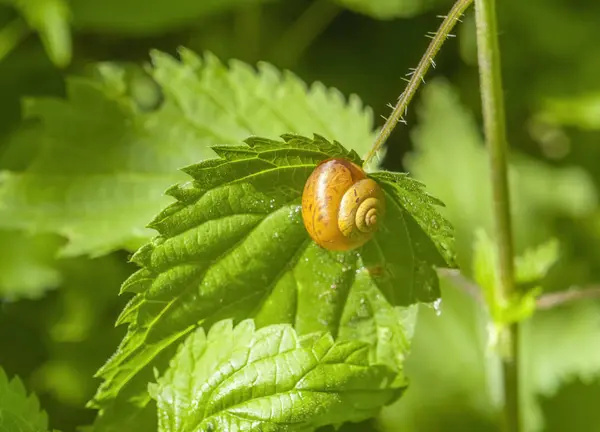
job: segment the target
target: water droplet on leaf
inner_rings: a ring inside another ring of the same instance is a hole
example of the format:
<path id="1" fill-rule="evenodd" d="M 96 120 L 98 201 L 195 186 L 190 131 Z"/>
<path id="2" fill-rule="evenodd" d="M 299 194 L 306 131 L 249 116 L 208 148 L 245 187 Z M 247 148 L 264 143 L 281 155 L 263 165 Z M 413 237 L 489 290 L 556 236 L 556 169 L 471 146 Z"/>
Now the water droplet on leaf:
<path id="1" fill-rule="evenodd" d="M 433 307 L 435 312 L 437 316 L 440 316 L 442 312 L 441 308 L 442 300 L 440 297 L 433 302 Z"/>

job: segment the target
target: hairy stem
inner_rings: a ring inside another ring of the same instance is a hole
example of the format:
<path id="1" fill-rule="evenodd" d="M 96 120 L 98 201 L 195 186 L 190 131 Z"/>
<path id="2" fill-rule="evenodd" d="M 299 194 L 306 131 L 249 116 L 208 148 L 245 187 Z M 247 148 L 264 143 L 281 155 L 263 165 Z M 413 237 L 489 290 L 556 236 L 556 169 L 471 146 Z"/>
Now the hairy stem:
<path id="1" fill-rule="evenodd" d="M 8 23 L 4 28 L 0 29 L 0 61 L 14 49 L 29 33 L 29 28 L 23 19 L 19 17 Z"/>
<path id="2" fill-rule="evenodd" d="M 583 288 L 571 287 L 568 291 L 544 294 L 539 297 L 536 302 L 536 310 L 546 310 L 574 302 L 591 299 L 594 300 L 600 298 L 600 286 L 592 286 Z"/>
<path id="3" fill-rule="evenodd" d="M 292 68 L 305 51 L 329 25 L 342 10 L 339 6 L 328 0 L 314 0 L 298 19 L 282 36 L 273 50 L 273 55 L 279 67 L 286 68 Z"/>
<path id="4" fill-rule="evenodd" d="M 478 56 L 485 137 L 490 159 L 495 237 L 498 250 L 499 282 L 499 292 L 497 298 L 506 305 L 515 294 L 513 250 L 508 179 L 506 134 L 499 44 L 497 32 L 497 24 L 495 0 L 475 0 Z M 519 323 L 513 323 L 503 330 L 501 336 L 503 343 L 504 409 L 505 431 L 518 432 L 520 428 L 519 397 Z"/>
<path id="5" fill-rule="evenodd" d="M 432 40 L 424 54 L 415 69 L 410 72 L 410 78 L 404 91 L 400 96 L 391 114 L 387 119 L 368 154 L 365 156 L 363 166 L 367 166 L 370 161 L 378 152 L 386 141 L 397 124 L 404 116 L 408 106 L 431 66 L 435 67 L 434 59 L 441 48 L 446 39 L 452 36 L 451 32 L 454 27 L 464 12 L 471 4 L 474 0 L 457 0 L 435 34 L 427 34 Z"/>

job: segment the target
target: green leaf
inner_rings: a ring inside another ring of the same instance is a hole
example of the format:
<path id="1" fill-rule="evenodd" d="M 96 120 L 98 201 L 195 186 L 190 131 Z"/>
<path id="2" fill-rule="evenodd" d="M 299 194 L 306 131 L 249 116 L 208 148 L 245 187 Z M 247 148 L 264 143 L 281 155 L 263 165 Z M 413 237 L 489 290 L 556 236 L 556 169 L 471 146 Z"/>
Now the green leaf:
<path id="1" fill-rule="evenodd" d="M 410 385 L 400 399 L 382 410 L 377 419 L 379 432 L 461 431 L 486 432 L 497 430 L 493 427 L 497 420 L 497 405 L 501 398 L 501 379 L 499 358 L 489 348 L 487 326 L 489 315 L 472 296 L 454 286 L 451 279 L 441 277 L 440 282 L 442 300 L 436 309 L 420 304 L 411 350 L 405 365 L 405 372 Z"/>
<path id="2" fill-rule="evenodd" d="M 142 107 L 131 93 L 136 86 L 125 70 L 114 65 L 101 64 L 99 79 L 70 78 L 67 83 L 69 99 L 28 99 L 24 107 L 24 116 L 41 121 L 29 138 L 41 143 L 38 155 L 24 172 L 8 173 L 0 188 L 0 227 L 61 234 L 68 239 L 63 255 L 102 254 L 122 247 L 139 246 L 150 238 L 152 231 L 144 228 L 147 222 L 173 200 L 163 195 L 163 191 L 184 178 L 176 169 L 214 156 L 211 145 L 236 144 L 252 134 L 276 139 L 282 133 L 322 134 L 331 139 L 338 139 L 359 152 L 365 151 L 373 140 L 372 112 L 364 107 L 356 96 L 351 96 L 347 103 L 340 93 L 317 83 L 308 89 L 298 78 L 289 73 L 281 74 L 270 65 L 260 64 L 258 72 L 240 62 L 232 62 L 228 69 L 209 53 L 202 59 L 183 49 L 181 62 L 161 53 L 153 53 L 152 77 L 160 84 L 164 102 L 154 111 L 148 111 L 146 96 Z"/>
<path id="3" fill-rule="evenodd" d="M 167 2 L 160 0 L 104 0 L 100 2 L 93 0 L 71 0 L 75 25 L 89 30 L 101 31 L 105 33 L 140 35 L 156 34 L 195 24 L 201 19 L 213 14 L 260 4 L 269 0 L 204 0 L 200 1 L 178 0 Z"/>
<path id="4" fill-rule="evenodd" d="M 60 244 L 59 239 L 51 235 L 31 235 L 18 231 L 0 229 L 0 297 L 9 300 L 15 300 L 23 298 L 34 299 L 40 298 L 48 290 L 57 287 L 61 280 L 60 272 L 56 267 L 55 254 Z"/>
<path id="5" fill-rule="evenodd" d="M 538 293 L 543 279 L 549 270 L 558 260 L 558 244 L 555 239 L 528 250 L 515 260 L 515 282 L 530 285 L 530 290 L 512 299 L 508 304 L 490 303 L 491 317 L 501 322 L 521 322 L 520 374 L 523 391 L 523 412 L 528 431 L 538 431 L 543 429 L 544 422 L 538 400 L 539 396 L 551 397 L 564 384 L 579 379 L 589 383 L 600 376 L 600 312 L 597 304 L 587 304 L 582 302 L 573 306 L 544 311 L 535 311 L 535 298 Z M 493 242 L 483 231 L 479 231 L 474 249 L 474 275 L 481 289 L 489 298 L 497 288 L 497 267 L 496 250 Z M 487 341 L 481 342 L 489 351 L 491 341 L 495 341 L 497 337 L 497 328 L 479 324 L 481 332 L 487 331 Z M 467 348 L 457 346 L 453 349 L 458 352 Z M 415 351 L 419 345 L 415 342 Z"/>
<path id="6" fill-rule="evenodd" d="M 533 248 L 529 248 L 525 250 L 523 254 L 515 258 L 514 262 L 515 268 L 515 281 L 519 284 L 528 284 L 527 288 L 532 289 L 532 284 L 539 286 L 540 282 L 547 274 L 550 269 L 559 260 L 559 245 L 557 239 L 551 239 Z M 494 241 L 489 237 L 485 231 L 480 229 L 476 231 L 473 255 L 473 266 L 474 280 L 485 290 L 489 292 L 498 292 L 497 248 Z"/>
<path id="7" fill-rule="evenodd" d="M 157 411 L 155 403 L 150 403 L 149 396 L 142 401 L 138 400 L 133 401 L 121 399 L 112 404 L 109 408 L 101 410 L 94 421 L 93 425 L 82 428 L 82 432 L 118 432 L 136 429 L 146 431 L 150 431 L 157 430 Z M 149 375 L 143 385 L 146 385 L 153 378 Z"/>
<path id="8" fill-rule="evenodd" d="M 442 278 L 440 282 L 442 291 L 442 300 L 439 316 L 424 306 L 419 314 L 410 355 L 406 363 L 406 374 L 411 385 L 400 400 L 384 410 L 379 420 L 383 431 L 458 430 L 491 430 L 489 425 L 479 428 L 468 423 L 474 418 L 496 422 L 497 411 L 502 405 L 502 380 L 500 359 L 494 343 L 494 329 L 490 327 L 490 317 L 486 309 L 451 278 Z M 520 372 L 523 406 L 524 430 L 535 432 L 545 429 L 539 402 L 541 396 L 550 397 L 562 386 L 580 379 L 589 384 L 600 377 L 600 311 L 597 304 L 580 302 L 571 306 L 536 312 L 529 318 L 521 322 Z M 552 241 L 525 255 L 538 257 L 539 269 L 553 260 L 549 258 Z"/>
<path id="9" fill-rule="evenodd" d="M 586 383 L 591 383 L 600 378 L 600 309 L 597 304 L 581 302 L 570 307 L 538 312 L 533 319 L 524 323 L 522 333 L 523 362 L 521 367 L 522 385 L 528 390 L 524 401 L 527 430 L 534 432 L 544 430 L 544 421 L 539 403 L 539 396 L 550 397 L 556 393 L 561 386 L 581 380 Z"/>
<path id="10" fill-rule="evenodd" d="M 533 248 L 529 248 L 521 255 L 515 259 L 515 278 L 518 283 L 525 284 L 538 283 L 547 275 L 549 271 L 557 262 L 559 258 L 559 242 L 555 239 L 551 239 Z"/>
<path id="11" fill-rule="evenodd" d="M 583 95 L 568 98 L 552 99 L 546 101 L 541 111 L 538 115 L 540 119 L 547 123 L 568 126 L 574 126 L 586 130 L 596 130 L 600 129 L 600 94 L 587 92 Z"/>
<path id="12" fill-rule="evenodd" d="M 360 272 L 356 277 L 353 288 L 349 294 L 341 322 L 337 340 L 344 341 L 354 341 L 359 340 L 370 344 L 373 348 L 371 352 L 373 362 L 386 365 L 396 373 L 395 381 L 391 384 L 396 387 L 404 387 L 408 385 L 404 371 L 406 356 L 410 351 L 417 311 L 417 305 L 406 307 L 393 307 L 370 281 L 366 272 Z"/>
<path id="13" fill-rule="evenodd" d="M 372 365 L 369 360 L 369 345 L 358 341 L 335 342 L 329 333 L 314 333 L 299 337 L 290 325 L 271 325 L 256 331 L 253 320 L 244 320 L 234 328 L 231 319 L 214 324 L 207 336 L 201 328 L 189 336 L 171 362 L 168 370 L 149 391 L 157 401 L 159 416 L 159 431 L 164 432 L 235 430 L 262 431 L 312 431 L 315 427 L 352 421 L 357 422 L 371 417 L 395 396 L 396 391 L 388 387 L 394 373 L 383 365 Z"/>
<path id="14" fill-rule="evenodd" d="M 477 230 L 473 256 L 473 267 L 474 279 L 481 288 L 493 319 L 496 324 L 503 325 L 504 323 L 521 321 L 533 314 L 536 306 L 535 300 L 540 293 L 542 288 L 541 284 L 550 269 L 559 260 L 558 241 L 554 238 L 534 248 L 527 249 L 523 254 L 515 259 L 515 282 L 522 286 L 517 294 L 506 302 L 500 296 L 497 248 L 494 241 L 482 230 Z"/>
<path id="15" fill-rule="evenodd" d="M 555 396 L 548 398 L 540 398 L 540 404 L 543 411 L 544 424 L 543 428 L 544 432 L 561 432 L 567 430 L 586 431 L 590 425 L 600 424 L 600 412 L 598 412 L 596 401 L 600 399 L 600 380 L 587 384 L 577 380 L 562 386 Z"/>
<path id="16" fill-rule="evenodd" d="M 300 200 L 305 181 L 318 163 L 330 157 L 343 157 L 360 164 L 357 154 L 317 136 L 312 140 L 298 136 L 286 135 L 283 142 L 257 138 L 248 138 L 246 146 L 213 148 L 221 156 L 184 169 L 194 180 L 171 188 L 168 193 L 179 201 L 166 208 L 150 225 L 161 234 L 136 253 L 132 260 L 143 267 L 123 284 L 122 291 L 137 293 L 119 317 L 119 323 L 129 323 L 129 331 L 116 353 L 98 373 L 105 379 L 98 391 L 94 402 L 100 406 L 116 396 L 124 385 L 160 353 L 177 342 L 199 324 L 206 327 L 224 318 L 242 319 L 254 316 L 259 326 L 277 323 L 292 323 L 300 334 L 326 330 L 335 336 L 361 330 L 339 330 L 341 320 L 346 326 L 360 318 L 360 292 L 385 298 L 391 305 L 402 306 L 432 301 L 439 296 L 437 276 L 433 266 L 446 266 L 451 257 L 451 228 L 433 207 L 440 203 L 424 192 L 421 185 L 403 174 L 373 173 L 386 195 L 386 217 L 374 238 L 358 250 L 342 253 L 328 252 L 310 241 L 301 219 Z M 379 358 L 390 365 L 395 363 L 384 345 Z M 381 316 L 378 326 L 390 333 L 390 318 Z M 404 335 L 400 333 L 392 342 L 402 347 Z M 386 306 L 375 297 L 369 307 Z M 354 299 L 349 310 L 345 305 L 349 297 Z"/>
<path id="17" fill-rule="evenodd" d="M 70 63 L 72 54 L 72 45 L 70 27 L 70 11 L 69 6 L 65 0 L 10 0 L 14 5 L 23 15 L 30 26 L 39 32 L 45 48 L 49 56 L 53 63 L 60 67 L 65 67 Z"/>
<path id="18" fill-rule="evenodd" d="M 428 190 L 446 204 L 443 214 L 455 225 L 457 242 L 457 255 L 463 258 L 460 268 L 467 274 L 471 264 L 470 258 L 474 239 L 474 227 L 481 227 L 492 233 L 492 199 L 489 181 L 489 163 L 480 133 L 471 113 L 462 107 L 458 96 L 453 88 L 444 80 L 437 80 L 424 87 L 421 104 L 418 111 L 420 122 L 412 134 L 416 150 L 406 158 L 405 163 L 412 175 L 427 184 Z M 513 154 L 510 163 L 511 208 L 513 216 L 514 236 L 518 253 L 533 245 L 541 243 L 554 236 L 552 222 L 557 216 L 580 217 L 591 213 L 597 206 L 596 194 L 591 178 L 579 167 L 554 168 L 527 157 Z"/>
<path id="19" fill-rule="evenodd" d="M 391 19 L 401 17 L 411 17 L 426 11 L 438 2 L 437 0 L 334 0 L 338 3 L 351 10 L 368 15 L 374 18 L 383 19 Z"/>
<path id="20" fill-rule="evenodd" d="M 10 381 L 4 371 L 0 366 L 0 429 L 4 432 L 44 432 L 48 431 L 48 419 L 46 413 L 41 411 L 37 397 L 33 394 L 28 396 L 25 388 L 21 381 L 17 376 Z"/>
<path id="21" fill-rule="evenodd" d="M 475 239 L 473 247 L 473 277 L 486 296 L 486 303 L 492 307 L 500 302 L 498 286 L 499 286 L 498 263 L 498 257 L 495 244 L 488 234 L 482 229 L 478 229 L 475 234 Z"/>

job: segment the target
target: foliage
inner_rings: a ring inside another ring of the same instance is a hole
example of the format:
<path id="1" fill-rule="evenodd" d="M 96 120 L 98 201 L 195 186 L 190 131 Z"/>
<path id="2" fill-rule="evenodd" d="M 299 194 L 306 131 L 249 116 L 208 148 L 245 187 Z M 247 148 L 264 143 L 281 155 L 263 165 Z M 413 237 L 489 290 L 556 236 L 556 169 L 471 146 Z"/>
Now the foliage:
<path id="1" fill-rule="evenodd" d="M 144 225 L 171 200 L 161 194 L 181 177 L 176 170 L 187 163 L 213 156 L 210 145 L 235 144 L 253 134 L 274 138 L 283 133 L 320 133 L 339 140 L 359 152 L 364 152 L 372 138 L 372 116 L 356 97 L 351 97 L 347 105 L 340 93 L 316 83 L 308 91 L 300 80 L 288 73 L 283 75 L 267 64 L 263 64 L 258 74 L 247 65 L 235 61 L 229 70 L 208 53 L 203 60 L 183 49 L 181 63 L 163 53 L 153 52 L 152 76 L 160 84 L 164 99 L 157 110 L 147 112 L 129 93 L 125 70 L 111 65 L 101 65 L 98 80 L 71 78 L 67 83 L 68 99 L 35 99 L 26 101 L 24 115 L 41 121 L 27 137 L 43 146 L 25 171 L 15 173 L 7 172 L 0 188 L 0 227 L 61 234 L 69 240 L 61 253 L 70 256 L 83 254 L 98 255 L 120 248 L 139 244 L 150 237 L 151 232 Z"/>
<path id="2" fill-rule="evenodd" d="M 28 396 L 26 390 L 21 381 L 18 377 L 9 380 L 4 370 L 0 368 L 0 428 L 5 431 L 26 432 L 44 432 L 48 430 L 48 422 L 47 415 L 40 410 L 38 399 L 34 394 Z"/>
<path id="3" fill-rule="evenodd" d="M 54 256 L 60 243 L 59 239 L 49 235 L 28 235 L 23 232 L 11 230 L 0 230 L 0 241 L 2 245 L 0 249 L 0 296 L 5 299 L 14 300 L 21 298 L 40 298 L 47 289 L 54 288 L 60 284 L 61 276 L 54 262 Z"/>
<path id="4" fill-rule="evenodd" d="M 183 169 L 194 180 L 171 188 L 167 193 L 177 199 L 149 224 L 161 234 L 133 255 L 132 260 L 143 267 L 124 283 L 122 291 L 136 293 L 117 321 L 129 324 L 129 330 L 117 352 L 98 373 L 106 380 L 100 387 L 93 403 L 102 408 L 157 357 L 191 331 L 196 323 L 208 328 L 220 319 L 255 317 L 260 326 L 290 322 L 301 335 L 317 331 L 353 336 L 356 331 L 352 323 L 368 303 L 354 299 L 361 293 L 370 291 L 383 307 L 404 306 L 435 300 L 439 294 L 433 265 L 445 265 L 451 249 L 451 228 L 433 209 L 438 202 L 424 193 L 421 186 L 404 175 L 389 173 L 372 174 L 385 190 L 388 211 L 375 238 L 356 252 L 335 253 L 326 251 L 310 241 L 302 222 L 299 203 L 306 179 L 319 162 L 332 157 L 342 157 L 360 164 L 356 153 L 318 136 L 311 140 L 297 135 L 283 135 L 283 142 L 254 137 L 246 140 L 246 145 L 211 147 L 220 156 Z M 380 352 L 397 372 L 403 369 L 397 362 L 405 353 L 408 347 L 401 325 L 390 328 L 402 332 L 382 340 L 376 332 L 367 340 L 378 349 L 372 354 L 377 358 Z M 390 344 L 403 339 L 402 351 L 389 354 Z M 368 269 L 382 268 L 378 274 Z M 393 253 L 399 247 L 404 254 Z"/>
<path id="5" fill-rule="evenodd" d="M 510 157 L 510 180 L 519 293 L 506 304 L 498 300 L 488 157 L 482 139 L 475 28 L 471 10 L 457 27 L 457 40 L 448 38 L 401 124 L 396 127 L 385 150 L 365 171 L 384 188 L 389 211 L 376 238 L 357 251 L 335 254 L 314 246 L 305 232 L 298 207 L 304 181 L 317 162 L 336 155 L 361 163 L 394 99 L 403 89 L 402 75 L 411 71 L 426 48 L 428 36 L 452 6 L 450 0 L 171 0 L 0 0 L 0 431 L 234 430 L 234 425 L 252 430 L 361 431 L 498 430 L 502 393 L 499 329 L 510 322 L 521 322 L 522 418 L 526 431 L 595 431 L 599 420 L 595 405 L 600 393 L 600 307 L 593 296 L 600 278 L 599 142 L 597 21 L 600 4 L 591 1 L 535 0 L 498 2 Z M 587 297 L 550 308 L 548 298 Z"/>
<path id="6" fill-rule="evenodd" d="M 61 66 L 65 66 L 71 61 L 72 51 L 72 44 L 69 26 L 70 16 L 69 4 L 64 0 L 2 0 L 14 6 L 23 16 L 29 26 L 39 32 L 42 41 L 49 56 L 56 65 Z"/>
<path id="7" fill-rule="evenodd" d="M 491 202 L 491 190 L 489 184 L 478 179 L 489 178 L 487 159 L 481 136 L 471 115 L 461 105 L 457 95 L 446 81 L 435 81 L 424 88 L 422 101 L 419 107 L 420 122 L 413 132 L 415 151 L 408 154 L 406 164 L 415 177 L 427 184 L 431 191 L 446 203 L 444 213 L 454 225 L 458 233 L 458 254 L 467 259 L 474 240 L 474 226 L 492 230 L 491 206 L 481 204 Z M 574 167 L 555 168 L 521 155 L 512 154 L 510 172 L 515 238 L 519 250 L 547 239 L 551 233 L 551 221 L 558 216 L 580 217 L 591 213 L 597 206 L 596 192 L 589 175 L 580 168 Z M 447 171 L 451 168 L 457 170 L 455 175 L 449 176 Z M 460 263 L 467 269 L 469 264 L 465 258 Z"/>
<path id="8" fill-rule="evenodd" d="M 232 430 L 310 430 L 322 425 L 337 424 L 350 420 L 356 421 L 371 417 L 379 407 L 393 397 L 395 391 L 387 387 L 387 381 L 394 375 L 391 370 L 381 365 L 369 365 L 369 344 L 353 341 L 335 343 L 331 335 L 326 333 L 310 333 L 298 338 L 291 325 L 271 325 L 256 331 L 252 320 L 243 321 L 233 329 L 231 319 L 214 324 L 207 336 L 201 328 L 190 335 L 183 344 L 166 372 L 150 390 L 158 403 L 160 431 Z"/>
<path id="9" fill-rule="evenodd" d="M 523 344 L 529 354 L 525 357 L 523 366 L 524 386 L 532 392 L 525 401 L 527 412 L 526 423 L 532 431 L 542 431 L 545 425 L 544 414 L 539 405 L 541 397 L 549 398 L 555 395 L 561 387 L 575 382 L 594 383 L 600 375 L 599 323 L 600 309 L 597 304 L 587 304 L 583 303 L 555 311 L 546 311 L 538 313 L 535 318 L 524 327 Z"/>

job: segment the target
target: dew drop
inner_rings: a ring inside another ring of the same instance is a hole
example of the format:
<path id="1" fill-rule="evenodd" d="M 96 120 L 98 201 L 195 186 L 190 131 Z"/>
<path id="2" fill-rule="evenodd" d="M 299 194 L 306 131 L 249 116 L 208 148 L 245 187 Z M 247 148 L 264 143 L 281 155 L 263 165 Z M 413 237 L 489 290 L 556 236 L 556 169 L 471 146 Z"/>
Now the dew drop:
<path id="1" fill-rule="evenodd" d="M 297 217 L 297 216 L 301 209 L 301 206 L 298 205 L 298 206 L 291 207 L 289 213 L 288 212 L 288 217 L 296 222 L 298 222 L 299 221 Z"/>
<path id="2" fill-rule="evenodd" d="M 442 312 L 441 308 L 442 300 L 440 297 L 433 302 L 433 307 L 435 312 L 437 316 L 440 316 Z"/>
<path id="3" fill-rule="evenodd" d="M 165 241 L 165 238 L 161 236 L 158 236 L 152 239 L 152 243 L 154 246 L 158 246 L 162 245 Z"/>
<path id="4" fill-rule="evenodd" d="M 192 189 L 194 188 L 193 181 L 189 181 L 182 183 L 180 186 L 181 189 L 187 190 Z"/>

